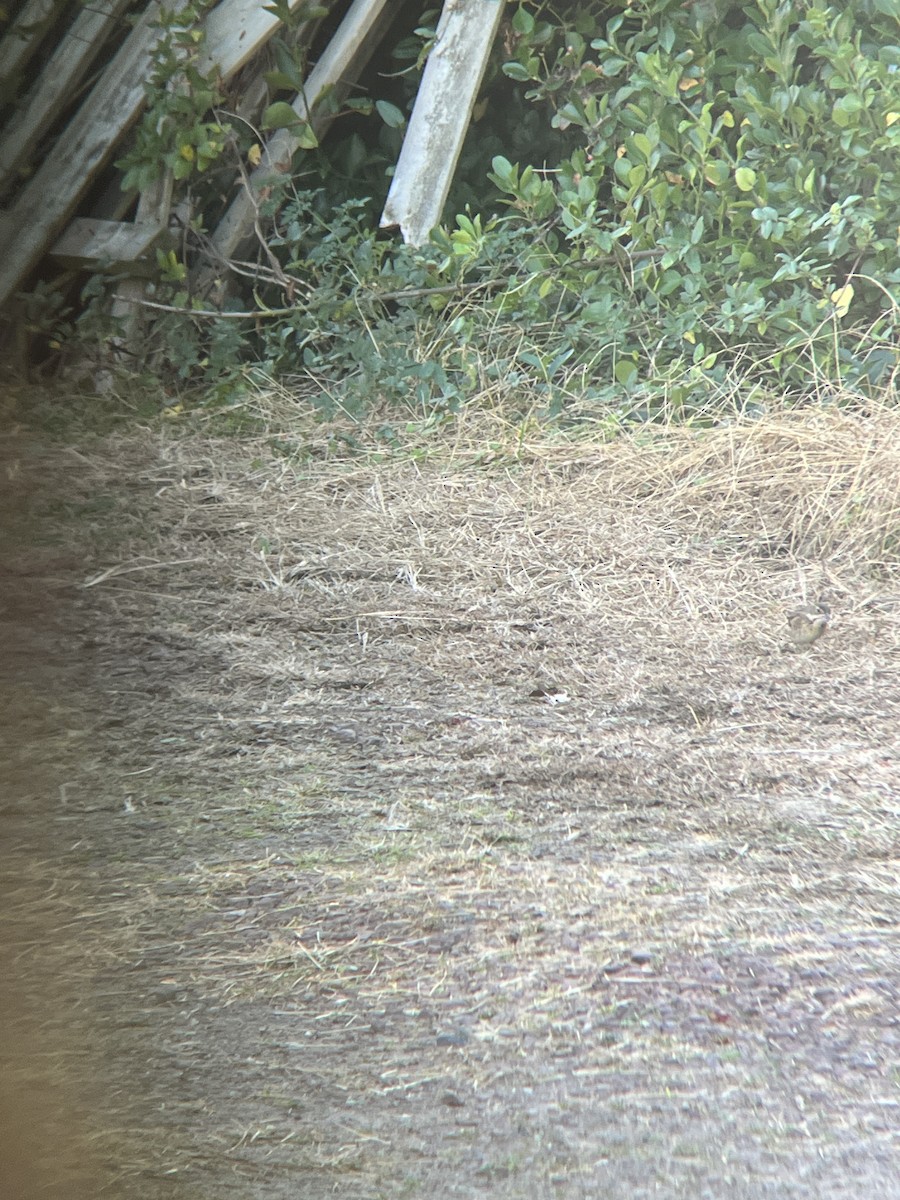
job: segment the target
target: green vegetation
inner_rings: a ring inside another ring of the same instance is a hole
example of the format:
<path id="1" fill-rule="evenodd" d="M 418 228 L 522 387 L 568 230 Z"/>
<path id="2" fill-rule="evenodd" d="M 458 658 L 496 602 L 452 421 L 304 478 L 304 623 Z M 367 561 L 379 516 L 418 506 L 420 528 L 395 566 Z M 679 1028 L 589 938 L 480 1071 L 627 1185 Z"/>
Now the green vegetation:
<path id="1" fill-rule="evenodd" d="M 793 4 L 767 0 L 638 0 L 633 4 L 560 1 L 509 6 L 450 204 L 467 197 L 468 211 L 451 210 L 428 246 L 414 250 L 377 230 L 377 220 L 437 15 L 427 12 L 393 51 L 401 68 L 380 97 L 349 102 L 321 146 L 307 136 L 292 178 L 275 180 L 259 211 L 266 244 L 257 244 L 257 269 L 236 275 L 224 307 L 257 318 L 166 315 L 154 333 L 178 379 L 227 378 L 249 369 L 297 382 L 327 406 L 357 413 L 383 403 L 440 419 L 478 393 L 538 416 L 612 422 L 764 411 L 771 398 L 818 399 L 890 388 L 897 365 L 900 179 L 900 20 L 893 0 Z M 181 27 L 160 52 L 159 95 L 126 160 L 129 180 L 148 184 L 150 163 L 168 162 L 194 201 L 191 228 L 180 250 L 160 258 L 165 299 L 179 309 L 208 311 L 212 302 L 191 290 L 190 269 L 223 204 L 218 164 L 233 170 L 235 152 L 253 163 L 257 131 L 226 120 L 192 62 L 198 40 Z M 276 126 L 301 66 L 298 41 L 277 39 L 264 125 Z M 175 42 L 187 60 L 181 87 L 173 87 Z"/>

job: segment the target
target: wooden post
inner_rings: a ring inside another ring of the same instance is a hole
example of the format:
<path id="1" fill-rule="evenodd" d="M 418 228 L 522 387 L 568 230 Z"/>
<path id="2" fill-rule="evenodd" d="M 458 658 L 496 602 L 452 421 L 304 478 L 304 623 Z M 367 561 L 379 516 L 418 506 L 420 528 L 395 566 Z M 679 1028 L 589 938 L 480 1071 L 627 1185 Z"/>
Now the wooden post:
<path id="1" fill-rule="evenodd" d="M 120 281 L 113 298 L 110 313 L 121 325 L 121 335 L 111 339 L 110 348 L 114 357 L 125 358 L 136 343 L 145 319 L 145 311 L 137 302 L 145 296 L 147 280 L 138 278 L 128 278 Z M 153 187 L 141 195 L 135 220 L 135 226 L 162 231 L 168 227 L 172 201 L 173 179 L 171 172 L 167 172 L 164 178 Z"/>

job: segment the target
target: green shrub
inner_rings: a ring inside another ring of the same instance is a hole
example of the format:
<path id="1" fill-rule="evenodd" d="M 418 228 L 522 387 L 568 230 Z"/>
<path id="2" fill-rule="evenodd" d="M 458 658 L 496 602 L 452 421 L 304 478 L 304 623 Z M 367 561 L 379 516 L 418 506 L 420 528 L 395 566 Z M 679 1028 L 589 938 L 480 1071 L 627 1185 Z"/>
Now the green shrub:
<path id="1" fill-rule="evenodd" d="M 773 1 L 685 5 L 667 0 L 627 6 L 585 5 L 574 16 L 552 59 L 535 54 L 534 35 L 544 48 L 548 38 L 523 8 L 513 20 L 519 35 L 516 58 L 504 68 L 514 78 L 530 77 L 532 97 L 553 107 L 553 124 L 582 129 L 583 146 L 544 178 L 497 158 L 493 178 L 524 221 L 550 224 L 558 240 L 559 283 L 581 296 L 580 319 L 607 329 L 620 285 L 608 270 L 598 277 L 589 264 L 621 247 L 631 302 L 659 331 L 652 347 L 643 336 L 633 347 L 635 380 L 688 356 L 715 380 L 722 380 L 736 363 L 752 359 L 790 386 L 808 384 L 812 374 L 853 385 L 883 382 L 896 361 L 898 213 L 900 209 L 900 54 L 896 6 L 888 0 L 858 0 L 839 9 L 817 1 L 801 6 Z"/>
<path id="2" fill-rule="evenodd" d="M 529 3 L 509 11 L 485 85 L 486 103 L 455 188 L 471 202 L 417 251 L 377 231 L 376 220 L 431 26 L 428 19 L 402 46 L 411 71 L 389 100 L 352 104 L 354 131 L 301 154 L 295 179 L 275 181 L 261 212 L 271 231 L 254 285 L 228 302 L 237 309 L 259 309 L 255 326 L 200 318 L 180 324 L 180 374 L 254 361 L 272 374 L 314 376 L 328 401 L 356 412 L 377 401 L 438 413 L 451 412 L 478 389 L 549 415 L 654 418 L 765 406 L 768 395 L 826 396 L 839 388 L 884 388 L 897 366 L 900 182 L 900 25 L 894 0 L 851 0 L 839 7 L 815 0 L 800 5 L 767 0 L 637 0 L 629 4 L 594 1 L 580 4 Z M 515 88 L 515 104 L 529 104 L 530 162 L 514 153 L 514 137 L 503 125 L 503 88 Z M 198 136 L 218 150 L 219 121 L 196 117 L 200 79 L 192 80 Z M 170 265 L 178 302 L 202 307 Z M 498 150 L 485 176 L 484 147 Z M 128 163 L 132 173 L 144 162 L 137 149 Z"/>

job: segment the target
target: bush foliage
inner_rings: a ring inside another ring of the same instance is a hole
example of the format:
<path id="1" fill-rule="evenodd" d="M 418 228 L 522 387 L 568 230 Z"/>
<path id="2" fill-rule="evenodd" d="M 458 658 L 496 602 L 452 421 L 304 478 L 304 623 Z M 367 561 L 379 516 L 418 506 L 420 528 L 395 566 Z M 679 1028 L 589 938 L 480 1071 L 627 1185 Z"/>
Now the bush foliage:
<path id="1" fill-rule="evenodd" d="M 378 398 L 437 414 L 452 411 L 476 391 L 520 398 L 545 413 L 649 418 L 766 405 L 769 395 L 827 396 L 839 387 L 863 390 L 891 385 L 897 364 L 900 183 L 900 19 L 895 0 L 785 3 L 777 0 L 647 0 L 570 3 L 511 4 L 496 46 L 454 194 L 469 199 L 418 251 L 377 230 L 377 217 L 437 14 L 426 14 L 395 51 L 405 69 L 379 103 L 357 101 L 322 146 L 301 151 L 293 179 L 275 181 L 261 211 L 267 233 L 258 276 L 232 290 L 228 306 L 261 311 L 257 321 L 174 318 L 158 327 L 185 377 L 209 367 L 219 374 L 250 362 L 279 377 L 312 377 L 328 403 L 355 410 Z M 186 131 L 172 154 L 219 152 L 226 124 L 196 107 L 197 138 Z M 185 283 L 194 252 L 189 241 L 181 258 L 165 263 L 176 305 L 209 308 Z M 214 185 L 206 198 L 194 179 L 195 229 L 214 220 Z M 528 153 L 508 125 L 511 111 L 529 123 Z M 139 153 L 128 169 L 141 172 Z"/>

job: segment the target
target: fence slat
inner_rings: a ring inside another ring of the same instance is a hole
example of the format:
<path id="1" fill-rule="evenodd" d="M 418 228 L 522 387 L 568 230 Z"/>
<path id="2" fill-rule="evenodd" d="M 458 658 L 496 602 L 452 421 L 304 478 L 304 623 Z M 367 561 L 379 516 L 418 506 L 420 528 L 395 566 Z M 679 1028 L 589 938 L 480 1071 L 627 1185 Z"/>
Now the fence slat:
<path id="1" fill-rule="evenodd" d="M 421 245 L 439 221 L 471 117 L 477 94 L 503 9 L 503 0 L 456 0 L 446 5 L 437 29 L 435 44 L 428 59 L 381 220 L 381 227 L 399 225 L 406 243 Z"/>
<path id="2" fill-rule="evenodd" d="M 0 304 L 4 303 L 39 259 L 70 214 L 92 179 L 111 156 L 119 138 L 137 116 L 144 100 L 144 81 L 149 73 L 151 52 L 159 37 L 159 31 L 154 25 L 159 13 L 159 3 L 149 6 L 76 115 L 35 174 L 19 194 L 4 225 L 5 238 L 0 250 Z M 168 0 L 171 10 L 180 11 L 188 0 Z"/>
<path id="3" fill-rule="evenodd" d="M 145 101 L 144 84 L 149 74 L 152 50 L 161 36 L 156 25 L 161 5 L 153 0 L 88 97 L 31 180 L 23 188 L 0 222 L 0 306 L 6 301 L 44 254 L 73 212 L 88 186 L 112 155 L 120 138 L 136 119 Z M 267 13 L 250 20 L 248 0 L 225 0 L 210 14 L 212 55 L 223 79 L 229 78 L 276 29 L 279 23 Z M 189 0 L 166 0 L 166 10 L 178 14 Z M 368 0 L 382 5 L 385 0 Z"/>
<path id="4" fill-rule="evenodd" d="M 0 43 L 0 80 L 8 80 L 23 66 L 37 49 L 48 28 L 54 9 L 63 7 L 65 0 L 27 0 L 26 4 L 17 16 L 12 26 Z"/>
<path id="5" fill-rule="evenodd" d="M 96 270 L 105 265 L 112 269 L 134 264 L 135 260 L 147 254 L 168 231 L 165 225 L 104 220 L 99 218 L 77 218 L 71 222 L 63 234 L 52 247 L 53 257 L 66 267 Z"/>
<path id="6" fill-rule="evenodd" d="M 278 29 L 281 23 L 279 19 L 265 10 L 259 0 L 223 0 L 209 14 L 204 22 L 205 40 L 198 62 L 198 68 L 203 74 L 216 67 L 225 79 L 244 66 L 254 54 Z M 289 6 L 292 11 L 298 7 L 302 0 L 290 0 Z"/>
<path id="7" fill-rule="evenodd" d="M 371 56 L 379 41 L 379 31 L 397 11 L 402 0 L 355 0 L 307 80 L 303 93 L 297 96 L 292 106 L 302 120 L 308 120 L 318 100 L 330 89 L 348 87 Z M 261 165 L 249 176 L 250 195 L 246 188 L 238 194 L 210 238 L 212 257 L 220 262 L 228 260 L 252 231 L 257 217 L 255 196 L 270 182 L 273 175 L 288 173 L 300 141 L 288 130 L 282 129 L 275 132 L 266 145 Z M 212 266 L 205 265 L 195 275 L 195 283 L 202 291 L 210 284 L 219 266 L 215 261 Z M 313 126 L 318 134 L 326 122 L 317 123 L 313 112 Z"/>
<path id="8" fill-rule="evenodd" d="M 8 123 L 0 140 L 0 189 L 13 177 L 21 165 L 27 161 L 40 134 L 48 128 L 69 101 L 93 61 L 102 48 L 104 40 L 128 5 L 129 0 L 94 0 L 95 7 L 83 9 L 61 40 L 34 89 Z"/>

